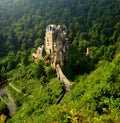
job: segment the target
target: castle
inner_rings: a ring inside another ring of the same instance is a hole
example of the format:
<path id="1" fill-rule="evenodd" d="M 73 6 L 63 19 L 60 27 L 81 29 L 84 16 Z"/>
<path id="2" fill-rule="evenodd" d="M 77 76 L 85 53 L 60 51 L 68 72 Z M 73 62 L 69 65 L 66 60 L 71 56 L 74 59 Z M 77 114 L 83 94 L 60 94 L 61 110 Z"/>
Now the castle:
<path id="1" fill-rule="evenodd" d="M 48 25 L 46 29 L 45 39 L 45 43 L 44 46 L 38 47 L 37 51 L 35 51 L 37 52 L 32 54 L 33 60 L 35 63 L 38 60 L 43 59 L 46 57 L 44 56 L 49 56 L 48 63 L 49 61 L 49 64 L 55 68 L 58 63 L 61 67 L 64 66 L 64 62 L 68 60 L 68 47 L 69 47 L 68 43 L 68 39 L 66 37 L 67 29 L 65 25 Z"/>

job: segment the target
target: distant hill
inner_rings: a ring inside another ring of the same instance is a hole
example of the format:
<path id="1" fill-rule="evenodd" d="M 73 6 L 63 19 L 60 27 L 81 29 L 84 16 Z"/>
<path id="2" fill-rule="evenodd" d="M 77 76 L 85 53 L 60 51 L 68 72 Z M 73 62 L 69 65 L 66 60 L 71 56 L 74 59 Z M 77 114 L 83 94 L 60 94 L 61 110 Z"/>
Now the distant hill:
<path id="1" fill-rule="evenodd" d="M 85 41 L 83 40 L 90 42 L 90 45 L 100 46 L 103 45 L 107 46 L 111 44 L 115 44 L 119 39 L 119 32 L 120 8 L 120 4 L 119 0 L 85 0 L 87 1 L 80 0 L 76 0 L 72 1 L 68 0 L 54 0 L 50 1 L 46 0 L 34 0 L 36 1 L 30 0 L 5 0 L 0 2 L 0 44 L 1 42 L 0 49 L 0 56 L 4 56 L 5 55 L 11 50 L 12 50 L 16 52 L 19 50 L 25 50 L 33 47 L 39 44 L 36 43 L 42 41 L 40 40 L 44 40 L 44 35 L 45 27 L 49 24 L 65 24 L 68 28 L 68 36 L 70 41 L 76 46 L 80 49 L 80 41 Z M 81 42 L 84 43 L 86 42 Z"/>

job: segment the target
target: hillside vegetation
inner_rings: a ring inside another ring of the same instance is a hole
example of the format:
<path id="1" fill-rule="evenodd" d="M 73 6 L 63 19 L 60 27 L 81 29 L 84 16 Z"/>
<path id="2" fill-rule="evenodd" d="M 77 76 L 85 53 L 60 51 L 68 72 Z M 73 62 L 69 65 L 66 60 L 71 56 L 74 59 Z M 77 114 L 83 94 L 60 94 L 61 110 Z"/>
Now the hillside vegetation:
<path id="1" fill-rule="evenodd" d="M 120 0 L 5 0 L 0 2 L 0 82 L 4 82 L 7 78 L 11 81 L 6 86 L 9 91 L 12 95 L 16 104 L 16 113 L 12 118 L 8 118 L 8 115 L 6 107 L 2 101 L 0 103 L 6 108 L 0 107 L 0 120 L 4 122 L 7 116 L 6 123 L 51 123 L 55 122 L 62 123 L 78 123 L 82 122 L 95 123 L 120 123 L 120 112 L 119 114 L 120 106 L 120 69 L 120 28 Z M 65 24 L 68 30 L 67 35 L 71 47 L 69 49 L 69 59 L 65 66 L 64 73 L 70 80 L 72 84 L 70 92 L 65 96 L 60 104 L 56 105 L 56 102 L 64 90 L 64 86 L 62 82 L 57 79 L 55 72 L 51 67 L 45 65 L 44 61 L 40 61 L 35 64 L 32 61 L 31 53 L 35 52 L 36 48 L 44 43 L 45 29 L 48 24 Z M 90 59 L 85 58 L 86 48 L 90 47 Z"/>

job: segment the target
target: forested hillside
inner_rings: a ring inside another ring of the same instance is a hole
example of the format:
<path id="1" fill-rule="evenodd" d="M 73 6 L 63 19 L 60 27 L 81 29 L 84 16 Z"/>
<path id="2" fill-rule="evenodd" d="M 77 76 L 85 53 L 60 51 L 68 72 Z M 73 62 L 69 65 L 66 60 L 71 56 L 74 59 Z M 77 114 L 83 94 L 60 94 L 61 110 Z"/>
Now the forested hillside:
<path id="1" fill-rule="evenodd" d="M 16 105 L 16 114 L 11 118 L 7 119 L 7 123 L 21 123 L 21 119 L 23 123 L 47 123 L 58 122 L 71 123 L 76 122 L 101 123 L 119 123 L 120 121 L 119 116 L 120 102 L 119 98 L 120 94 L 119 64 L 120 44 L 120 0 L 0 0 L 0 82 L 3 82 L 9 79 L 11 83 L 21 91 L 16 92 L 10 85 L 9 82 L 6 86 L 14 98 Z M 69 59 L 65 66 L 64 73 L 72 82 L 71 90 L 68 95 L 67 94 L 60 105 L 56 105 L 56 101 L 64 90 L 63 84 L 56 78 L 55 71 L 50 67 L 45 65 L 44 61 L 40 61 L 36 64 L 32 63 L 31 53 L 35 52 L 36 48 L 44 43 L 45 27 L 50 24 L 65 24 L 68 30 L 67 35 L 70 44 L 69 55 Z M 8 110 L 1 100 L 0 104 L 6 108 L 0 107 L 0 121 L 2 114 L 8 116 L 5 110 Z M 88 46 L 90 49 L 90 58 L 89 60 L 84 57 Z"/>

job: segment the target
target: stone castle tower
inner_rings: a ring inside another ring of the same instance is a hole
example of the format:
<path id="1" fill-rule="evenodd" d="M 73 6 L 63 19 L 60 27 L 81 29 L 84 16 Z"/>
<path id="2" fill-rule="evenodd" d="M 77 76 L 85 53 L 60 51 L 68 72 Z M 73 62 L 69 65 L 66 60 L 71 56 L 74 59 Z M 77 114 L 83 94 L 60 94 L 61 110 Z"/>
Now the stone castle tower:
<path id="1" fill-rule="evenodd" d="M 63 66 L 65 61 L 68 60 L 68 44 L 66 36 L 67 30 L 66 26 L 64 25 L 48 25 L 46 29 L 45 40 L 45 45 L 40 48 L 40 47 L 38 48 L 39 52 L 40 53 L 36 52 L 36 54 L 33 54 L 33 59 L 39 60 L 40 59 L 44 58 L 45 55 L 49 55 L 50 57 L 50 61 L 51 67 L 52 65 L 55 69 L 56 64 L 61 64 L 59 65 Z"/>

